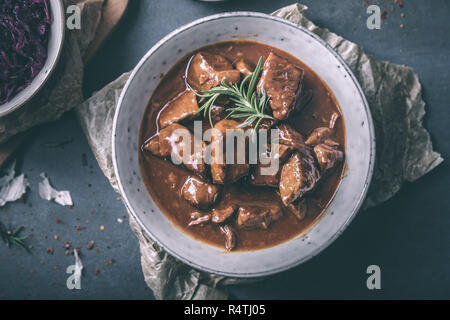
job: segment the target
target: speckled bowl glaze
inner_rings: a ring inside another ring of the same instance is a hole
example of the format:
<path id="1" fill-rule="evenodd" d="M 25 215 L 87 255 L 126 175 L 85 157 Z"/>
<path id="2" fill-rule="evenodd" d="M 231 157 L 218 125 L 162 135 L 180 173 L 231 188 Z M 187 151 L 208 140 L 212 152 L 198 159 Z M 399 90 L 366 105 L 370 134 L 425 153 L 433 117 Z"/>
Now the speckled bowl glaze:
<path id="1" fill-rule="evenodd" d="M 62 51 L 64 41 L 65 29 L 65 14 L 62 0 L 50 0 L 50 8 L 53 21 L 51 26 L 51 30 L 47 50 L 47 59 L 43 67 L 29 85 L 17 94 L 8 102 L 0 105 L 0 117 L 4 116 L 19 108 L 31 99 L 44 85 L 49 78 L 56 66 Z"/>
<path id="2" fill-rule="evenodd" d="M 214 273 L 232 277 L 258 277 L 270 275 L 296 266 L 321 252 L 340 235 L 358 211 L 367 191 L 372 176 L 375 153 L 373 125 L 367 102 L 356 79 L 344 62 L 323 40 L 305 29 L 285 20 L 264 14 L 249 12 L 234 12 L 215 15 L 197 20 L 174 31 L 160 41 L 144 56 L 131 75 L 122 93 L 115 117 L 113 132 L 113 161 L 121 193 L 128 208 L 145 232 L 169 253 L 195 268 Z M 334 93 L 343 111 L 346 127 L 346 163 L 347 169 L 333 201 L 321 218 L 307 232 L 276 246 L 255 251 L 226 253 L 223 249 L 206 244 L 187 235 L 174 225 L 158 208 L 147 191 L 140 175 L 138 156 L 138 137 L 141 121 L 149 99 L 160 80 L 159 75 L 164 74 L 181 58 L 190 52 L 203 46 L 222 41 L 235 39 L 245 39 L 258 41 L 284 50 L 306 63 L 324 80 Z"/>

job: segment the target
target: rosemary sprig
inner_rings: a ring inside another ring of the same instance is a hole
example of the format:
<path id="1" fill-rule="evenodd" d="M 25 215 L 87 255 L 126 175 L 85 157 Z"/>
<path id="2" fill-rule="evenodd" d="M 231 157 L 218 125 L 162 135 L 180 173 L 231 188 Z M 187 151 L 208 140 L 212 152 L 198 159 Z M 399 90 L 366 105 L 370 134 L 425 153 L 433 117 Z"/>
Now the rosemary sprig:
<path id="1" fill-rule="evenodd" d="M 263 119 L 275 119 L 267 113 L 270 98 L 264 94 L 261 89 L 259 92 L 255 89 L 262 70 L 263 62 L 263 57 L 260 57 L 258 63 L 253 72 L 244 78 L 240 84 L 229 85 L 224 77 L 220 85 L 200 93 L 195 90 L 188 84 L 188 86 L 197 96 L 201 98 L 199 102 L 201 106 L 195 113 L 203 112 L 204 118 L 208 117 L 212 127 L 212 107 L 219 96 L 224 94 L 235 104 L 227 110 L 229 112 L 226 118 L 246 118 L 238 127 L 246 127 L 256 121 L 254 128 L 255 133 Z"/>
<path id="2" fill-rule="evenodd" d="M 11 247 L 11 245 L 15 245 L 22 248 L 28 252 L 30 253 L 29 249 L 26 245 L 24 241 L 28 238 L 26 237 L 20 237 L 20 232 L 25 228 L 21 227 L 19 228 L 15 231 L 8 231 L 5 225 L 1 222 L 0 223 L 0 236 L 5 243 L 8 247 Z"/>

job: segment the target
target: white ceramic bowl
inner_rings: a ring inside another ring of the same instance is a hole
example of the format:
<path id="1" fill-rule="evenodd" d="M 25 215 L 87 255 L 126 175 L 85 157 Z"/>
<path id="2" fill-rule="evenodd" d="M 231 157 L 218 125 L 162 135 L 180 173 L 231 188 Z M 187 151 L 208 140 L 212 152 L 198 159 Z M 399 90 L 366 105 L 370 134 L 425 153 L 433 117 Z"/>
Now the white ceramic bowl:
<path id="1" fill-rule="evenodd" d="M 121 193 L 131 213 L 148 235 L 168 252 L 182 261 L 196 268 L 218 274 L 234 277 L 259 277 L 282 271 L 297 265 L 318 254 L 338 237 L 356 214 L 365 196 L 371 180 L 375 155 L 375 145 L 372 119 L 365 97 L 356 79 L 339 55 L 317 36 L 307 30 L 285 20 L 264 14 L 249 12 L 235 12 L 215 15 L 197 20 L 174 31 L 160 41 L 144 56 L 131 75 L 122 93 L 114 120 L 113 137 L 113 161 Z M 139 174 L 138 145 L 139 128 L 147 103 L 160 80 L 159 75 L 166 72 L 182 57 L 192 51 L 206 45 L 221 41 L 236 39 L 236 36 L 268 44 L 288 52 L 308 65 L 324 80 L 334 93 L 343 111 L 346 127 L 346 162 L 347 170 L 334 199 L 323 217 L 305 234 L 271 248 L 247 252 L 235 252 L 227 253 L 222 249 L 206 244 L 187 235 L 174 225 L 158 208 L 152 200 Z"/>
<path id="2" fill-rule="evenodd" d="M 61 0 L 50 0 L 50 8 L 53 21 L 52 23 L 47 52 L 47 58 L 46 62 L 41 70 L 29 85 L 17 94 L 8 102 L 0 105 L 0 117 L 7 115 L 20 107 L 30 100 L 44 85 L 55 68 L 62 51 L 64 41 L 65 25 L 65 18 L 64 7 Z"/>

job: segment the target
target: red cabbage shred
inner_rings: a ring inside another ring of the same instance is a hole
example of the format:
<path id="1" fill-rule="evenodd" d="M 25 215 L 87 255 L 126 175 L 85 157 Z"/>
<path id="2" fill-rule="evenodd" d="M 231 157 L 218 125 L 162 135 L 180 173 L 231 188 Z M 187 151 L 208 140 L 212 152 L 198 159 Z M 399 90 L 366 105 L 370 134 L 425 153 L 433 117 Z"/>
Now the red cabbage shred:
<path id="1" fill-rule="evenodd" d="M 45 64 L 47 57 L 47 49 L 52 19 L 48 0 L 0 0 L 0 105 L 9 101 L 19 92 L 29 85 Z"/>

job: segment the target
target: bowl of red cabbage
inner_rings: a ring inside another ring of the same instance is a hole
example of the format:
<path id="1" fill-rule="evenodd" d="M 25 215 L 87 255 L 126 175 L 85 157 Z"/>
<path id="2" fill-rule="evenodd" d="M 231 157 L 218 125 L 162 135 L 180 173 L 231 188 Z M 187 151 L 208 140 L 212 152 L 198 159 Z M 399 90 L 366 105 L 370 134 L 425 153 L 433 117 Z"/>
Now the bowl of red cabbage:
<path id="1" fill-rule="evenodd" d="M 64 7 L 61 0 L 2 0 L 0 7 L 0 117 L 10 113 L 22 106 L 27 102 L 43 87 L 55 68 L 62 50 L 64 37 Z"/>

